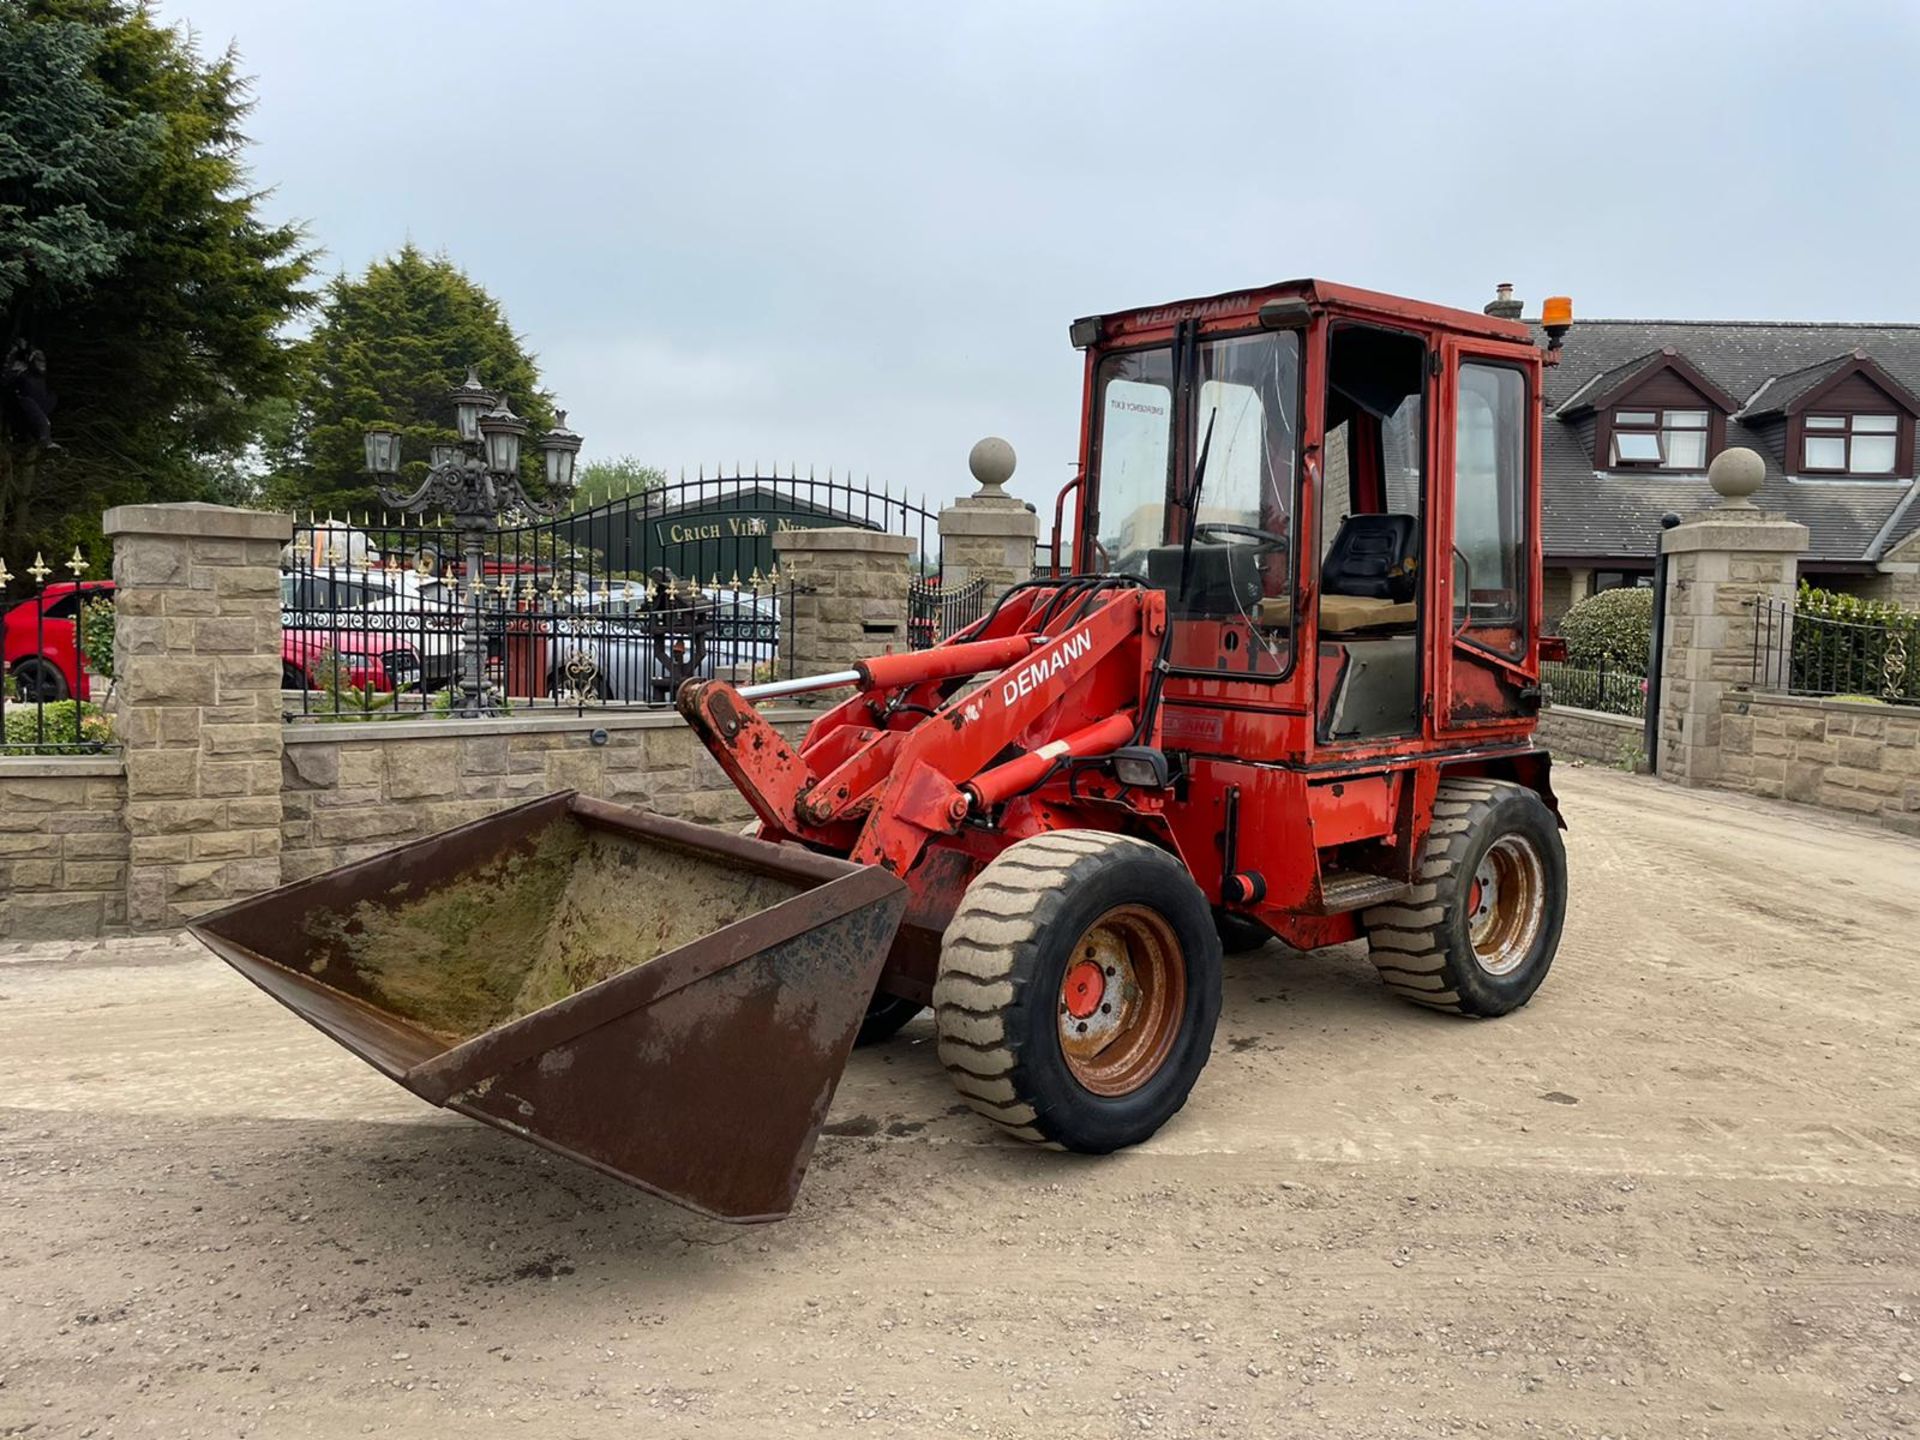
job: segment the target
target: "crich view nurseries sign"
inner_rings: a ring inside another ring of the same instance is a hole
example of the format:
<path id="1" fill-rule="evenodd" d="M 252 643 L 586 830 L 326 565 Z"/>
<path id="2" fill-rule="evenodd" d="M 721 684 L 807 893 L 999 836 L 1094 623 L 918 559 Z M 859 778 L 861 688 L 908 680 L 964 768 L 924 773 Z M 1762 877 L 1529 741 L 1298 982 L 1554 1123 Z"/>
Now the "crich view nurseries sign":
<path id="1" fill-rule="evenodd" d="M 648 505 L 643 497 L 617 501 L 562 522 L 573 542 L 600 553 L 609 572 L 639 574 L 663 567 L 680 578 L 727 581 L 737 574 L 744 582 L 756 571 L 767 575 L 777 564 L 772 537 L 784 531 L 830 527 L 876 528 L 871 522 L 770 489 L 750 488 L 702 497 L 677 506 Z"/>

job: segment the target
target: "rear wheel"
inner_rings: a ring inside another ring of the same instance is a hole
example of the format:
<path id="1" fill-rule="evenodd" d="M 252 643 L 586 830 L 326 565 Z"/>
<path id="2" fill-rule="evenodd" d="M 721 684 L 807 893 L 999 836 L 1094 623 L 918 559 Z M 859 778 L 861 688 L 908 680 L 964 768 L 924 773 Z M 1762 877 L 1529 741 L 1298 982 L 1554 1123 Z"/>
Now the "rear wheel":
<path id="1" fill-rule="evenodd" d="M 55 703 L 69 698 L 69 687 L 64 675 L 57 666 L 39 659 L 28 659 L 20 662 L 14 669 L 15 691 L 20 700 L 30 703 Z"/>
<path id="2" fill-rule="evenodd" d="M 1433 823 L 1423 849 L 1413 894 L 1404 902 L 1371 908 L 1365 914 L 1371 957 L 1389 987 L 1408 1001 L 1472 1016 L 1497 1017 L 1525 1005 L 1544 980 L 1554 958 L 1564 918 L 1566 877 L 1564 849 L 1555 819 L 1536 793 L 1520 785 L 1476 778 L 1444 781 L 1436 794 Z"/>
<path id="3" fill-rule="evenodd" d="M 945 934 L 934 997 L 940 1057 L 968 1105 L 1021 1139 L 1094 1154 L 1144 1141 L 1182 1107 L 1208 1057 L 1220 1006 L 1220 944 L 1208 905 L 1184 867 L 1170 855 L 1140 840 L 1092 831 L 1057 831 L 1009 847 L 973 881 Z"/>

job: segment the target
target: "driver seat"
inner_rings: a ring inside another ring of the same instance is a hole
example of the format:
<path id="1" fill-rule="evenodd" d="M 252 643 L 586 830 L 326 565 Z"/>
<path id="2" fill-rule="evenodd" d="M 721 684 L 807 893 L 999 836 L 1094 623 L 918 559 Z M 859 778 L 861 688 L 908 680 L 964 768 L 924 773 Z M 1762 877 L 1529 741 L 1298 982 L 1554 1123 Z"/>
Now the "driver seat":
<path id="1" fill-rule="evenodd" d="M 1406 563 L 1417 548 L 1416 516 L 1400 514 L 1357 514 L 1344 517 L 1321 567 L 1321 581 L 1323 594 L 1394 600 L 1408 597 L 1395 594 L 1395 577 L 1405 573 Z"/>
<path id="2" fill-rule="evenodd" d="M 1413 568 L 1417 553 L 1417 517 L 1403 514 L 1354 514 L 1344 518 L 1322 563 L 1320 619 L 1321 633 L 1336 634 L 1412 625 L 1417 621 Z"/>

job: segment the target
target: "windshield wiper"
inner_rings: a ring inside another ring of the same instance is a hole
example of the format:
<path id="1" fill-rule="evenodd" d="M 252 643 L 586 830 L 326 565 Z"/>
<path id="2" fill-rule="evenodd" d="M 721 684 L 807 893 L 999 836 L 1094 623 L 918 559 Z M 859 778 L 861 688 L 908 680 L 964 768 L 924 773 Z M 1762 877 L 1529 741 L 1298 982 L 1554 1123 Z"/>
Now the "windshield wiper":
<path id="1" fill-rule="evenodd" d="M 1185 497 L 1179 596 L 1181 608 L 1184 612 L 1189 590 L 1191 553 L 1197 521 L 1198 505 L 1210 451 L 1211 436 L 1218 413 L 1217 405 L 1209 412 L 1201 450 L 1196 462 L 1191 483 Z"/>

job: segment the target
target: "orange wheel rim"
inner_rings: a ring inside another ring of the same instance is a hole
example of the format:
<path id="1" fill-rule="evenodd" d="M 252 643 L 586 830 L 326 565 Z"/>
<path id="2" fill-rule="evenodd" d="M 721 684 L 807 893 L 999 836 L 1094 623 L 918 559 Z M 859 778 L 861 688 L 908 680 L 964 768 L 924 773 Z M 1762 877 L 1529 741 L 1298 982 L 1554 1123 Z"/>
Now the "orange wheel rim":
<path id="1" fill-rule="evenodd" d="M 1476 963 L 1490 975 L 1504 976 L 1518 969 L 1530 954 L 1546 922 L 1546 885 L 1544 864 L 1536 848 L 1525 836 L 1515 833 L 1500 836 L 1482 858 L 1470 886 L 1468 928 Z"/>
<path id="2" fill-rule="evenodd" d="M 1162 916 L 1145 906 L 1127 905 L 1105 912 L 1077 940 L 1063 976 L 1058 1000 L 1059 1042 L 1070 1072 L 1083 1088 L 1105 1097 L 1133 1093 L 1159 1070 L 1170 1054 L 1184 1015 L 1186 986 L 1184 958 L 1170 926 Z"/>

